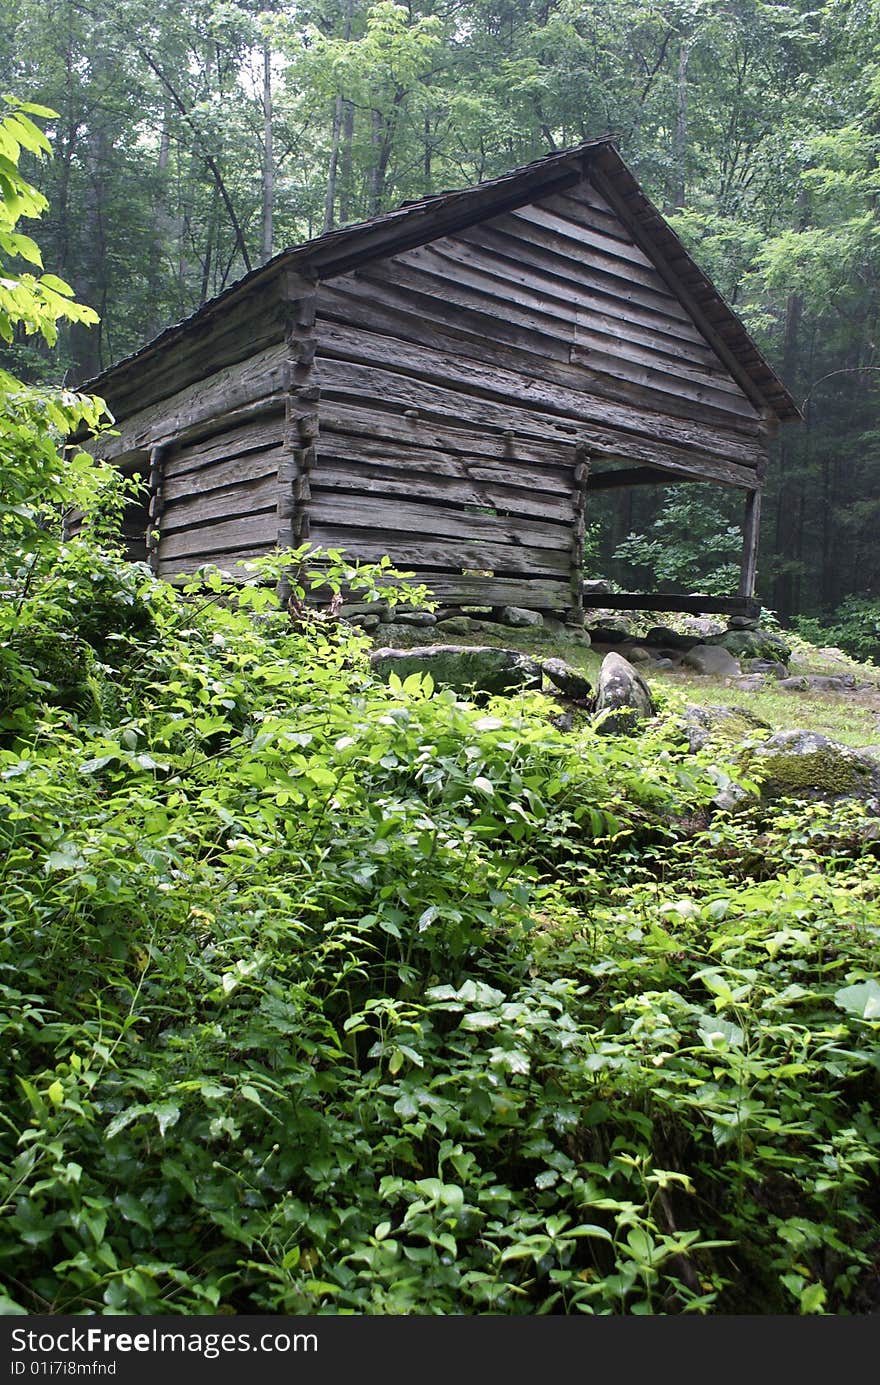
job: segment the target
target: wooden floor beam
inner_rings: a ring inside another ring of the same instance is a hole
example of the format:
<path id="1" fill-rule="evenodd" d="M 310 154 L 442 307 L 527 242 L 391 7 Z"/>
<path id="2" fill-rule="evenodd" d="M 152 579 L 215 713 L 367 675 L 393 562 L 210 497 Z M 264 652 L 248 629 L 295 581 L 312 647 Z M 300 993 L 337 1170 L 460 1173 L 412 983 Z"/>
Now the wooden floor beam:
<path id="1" fill-rule="evenodd" d="M 658 593 L 602 593 L 585 594 L 585 604 L 597 609 L 641 610 L 652 611 L 675 611 L 694 614 L 715 614 L 738 615 L 755 618 L 760 615 L 760 601 L 743 595 L 726 597 L 696 594 Z"/>

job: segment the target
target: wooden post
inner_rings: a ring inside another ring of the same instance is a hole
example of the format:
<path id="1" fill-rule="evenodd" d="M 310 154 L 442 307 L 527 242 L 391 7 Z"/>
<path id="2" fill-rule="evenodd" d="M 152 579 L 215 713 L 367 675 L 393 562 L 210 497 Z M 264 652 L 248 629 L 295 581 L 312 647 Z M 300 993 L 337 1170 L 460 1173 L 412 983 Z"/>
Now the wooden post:
<path id="1" fill-rule="evenodd" d="M 159 566 L 160 532 L 161 520 L 164 507 L 163 488 L 165 463 L 170 447 L 166 444 L 151 446 L 149 456 L 148 491 L 148 521 L 146 535 L 146 559 L 153 573 L 158 574 Z"/>
<path id="2" fill-rule="evenodd" d="M 746 492 L 743 523 L 743 544 L 741 574 L 739 592 L 741 596 L 752 598 L 754 594 L 759 538 L 761 503 L 761 491 L 756 489 Z"/>
<path id="3" fill-rule="evenodd" d="M 283 457 L 279 467 L 278 538 L 279 548 L 297 547 L 309 539 L 310 476 L 316 461 L 316 440 L 318 435 L 320 390 L 312 381 L 316 344 L 315 326 L 317 299 L 317 281 L 298 275 L 287 275 L 285 281 L 286 314 L 285 337 L 287 349 L 285 429 Z"/>
<path id="4" fill-rule="evenodd" d="M 570 572 L 571 600 L 569 619 L 574 623 L 583 624 L 583 562 L 585 529 L 586 495 L 590 471 L 590 457 L 585 444 L 578 444 L 575 449 L 571 562 Z"/>

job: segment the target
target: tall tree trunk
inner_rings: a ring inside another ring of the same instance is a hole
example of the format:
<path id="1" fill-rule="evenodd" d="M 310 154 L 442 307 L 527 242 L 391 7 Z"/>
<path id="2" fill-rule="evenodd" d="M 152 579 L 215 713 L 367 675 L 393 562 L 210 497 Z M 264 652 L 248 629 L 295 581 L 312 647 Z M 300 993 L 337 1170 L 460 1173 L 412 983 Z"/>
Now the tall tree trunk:
<path id="1" fill-rule="evenodd" d="M 335 99 L 330 160 L 324 210 L 323 232 L 333 230 L 339 161 L 340 138 L 343 115 L 343 99 L 340 94 Z"/>
<path id="2" fill-rule="evenodd" d="M 777 457 L 778 475 L 777 506 L 775 521 L 774 557 L 781 566 L 774 575 L 772 591 L 773 608 L 786 614 L 791 613 L 794 594 L 793 572 L 790 566 L 795 557 L 796 541 L 795 522 L 796 487 L 793 472 L 793 450 L 788 436 L 784 432 L 780 440 Z M 803 311 L 803 299 L 800 293 L 789 294 L 786 307 L 782 372 L 782 378 L 790 384 L 794 379 L 799 357 L 799 337 Z"/>
<path id="3" fill-rule="evenodd" d="M 342 136 L 339 169 L 339 219 L 341 224 L 347 224 L 351 219 L 354 116 L 354 105 L 350 100 L 343 100 Z"/>
<path id="4" fill-rule="evenodd" d="M 372 142 L 374 153 L 374 162 L 370 178 L 370 216 L 376 216 L 381 210 L 387 172 L 389 164 L 401 106 L 406 94 L 399 86 L 395 93 L 391 114 L 386 117 L 376 110 L 372 111 Z"/>
<path id="5" fill-rule="evenodd" d="M 340 166 L 340 139 L 343 129 L 344 114 L 346 118 L 352 109 L 339 92 L 335 99 L 331 146 L 331 153 L 325 202 L 323 229 L 325 233 L 332 229 L 335 223 L 335 206 Z M 354 0 L 347 0 L 343 34 L 344 41 L 349 42 L 351 35 L 353 16 Z M 350 170 L 350 159 L 352 127 L 349 121 L 346 136 Z M 347 218 L 342 209 L 342 199 L 340 199 L 340 216 L 343 221 Z"/>
<path id="6" fill-rule="evenodd" d="M 272 56 L 270 44 L 266 39 L 263 50 L 263 153 L 261 262 L 265 263 L 272 256 L 273 250 L 274 178 L 272 83 L 271 62 Z"/>
<path id="7" fill-rule="evenodd" d="M 146 273 L 148 289 L 148 319 L 144 324 L 146 337 L 156 335 L 163 325 L 163 259 L 166 245 L 171 243 L 174 234 L 173 221 L 168 209 L 168 169 L 171 145 L 170 130 L 170 110 L 165 104 L 159 148 L 157 154 L 152 224 L 152 234 L 149 245 L 149 258 Z"/>
<path id="8" fill-rule="evenodd" d="M 387 124 L 380 111 L 372 110 L 372 119 L 371 143 L 373 151 L 373 163 L 370 175 L 369 215 L 374 216 L 380 213 L 385 171 L 387 163 Z"/>
<path id="9" fill-rule="evenodd" d="M 100 119 L 93 124 L 90 139 L 85 151 L 86 178 L 80 216 L 82 236 L 78 275 L 74 285 L 78 298 L 96 309 L 102 320 L 95 326 L 74 323 L 71 330 L 71 353 L 73 357 L 75 378 L 80 382 L 90 379 L 101 370 L 107 338 L 104 310 L 107 297 L 107 258 L 106 253 L 105 198 L 109 159 L 112 141 Z"/>
<path id="10" fill-rule="evenodd" d="M 679 44 L 676 92 L 676 116 L 673 151 L 674 180 L 671 192 L 670 210 L 679 211 L 684 208 L 686 200 L 686 169 L 688 138 L 688 83 L 687 79 L 690 50 L 690 41 L 686 38 Z"/>

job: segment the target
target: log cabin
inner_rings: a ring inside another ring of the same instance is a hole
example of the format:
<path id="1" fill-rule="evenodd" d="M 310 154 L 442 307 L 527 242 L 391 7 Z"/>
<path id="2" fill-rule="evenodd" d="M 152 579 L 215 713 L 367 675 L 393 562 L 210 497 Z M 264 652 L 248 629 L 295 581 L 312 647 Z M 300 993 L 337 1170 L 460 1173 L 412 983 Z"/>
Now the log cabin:
<path id="1" fill-rule="evenodd" d="M 308 542 L 362 560 L 390 559 L 422 580 L 443 604 L 520 605 L 578 620 L 583 610 L 583 542 L 591 495 L 612 488 L 699 481 L 737 488 L 744 498 L 740 589 L 725 598 L 651 593 L 602 595 L 602 605 L 753 614 L 760 504 L 770 441 L 778 424 L 800 418 L 796 405 L 737 317 L 642 190 L 610 139 L 557 152 L 488 182 L 422 199 L 283 251 L 85 386 L 108 401 L 116 433 L 99 441 L 98 454 L 146 478 L 146 501 L 126 517 L 128 551 L 170 580 L 210 563 L 230 570 L 241 560 Z"/>

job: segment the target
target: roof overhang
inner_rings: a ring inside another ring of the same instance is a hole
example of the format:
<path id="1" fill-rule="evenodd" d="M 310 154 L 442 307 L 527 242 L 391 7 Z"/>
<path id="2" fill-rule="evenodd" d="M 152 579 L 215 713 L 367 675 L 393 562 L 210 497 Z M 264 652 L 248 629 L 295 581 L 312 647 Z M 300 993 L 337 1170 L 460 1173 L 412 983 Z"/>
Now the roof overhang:
<path id="1" fill-rule="evenodd" d="M 287 273 L 316 281 L 344 273 L 366 262 L 414 248 L 575 184 L 585 175 L 594 179 L 633 236 L 693 318 L 732 375 L 771 422 L 801 419 L 799 408 L 734 311 L 690 255 L 675 232 L 645 194 L 611 139 L 598 139 L 552 154 L 494 179 L 408 203 L 372 219 L 329 232 L 281 252 L 136 351 L 85 384 L 82 388 L 111 399 L 115 390 L 130 380 L 133 372 L 148 373 L 152 361 L 195 331 L 202 335 L 252 288 Z"/>

